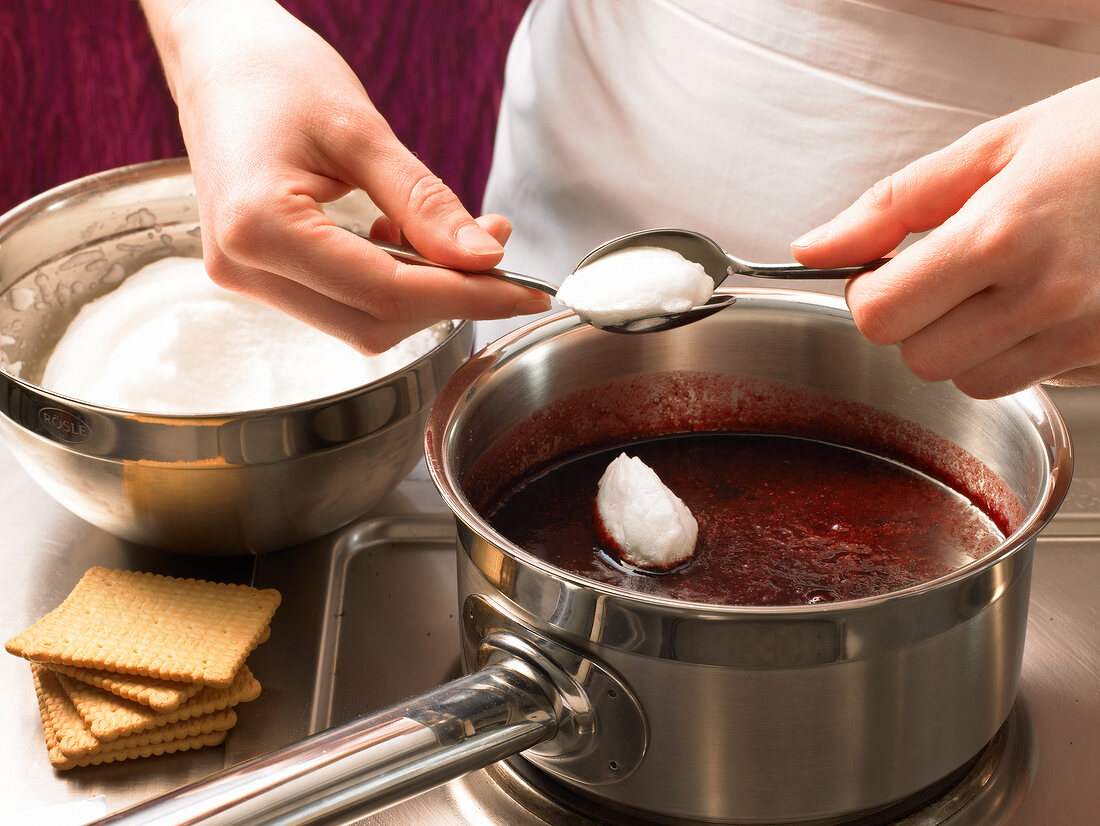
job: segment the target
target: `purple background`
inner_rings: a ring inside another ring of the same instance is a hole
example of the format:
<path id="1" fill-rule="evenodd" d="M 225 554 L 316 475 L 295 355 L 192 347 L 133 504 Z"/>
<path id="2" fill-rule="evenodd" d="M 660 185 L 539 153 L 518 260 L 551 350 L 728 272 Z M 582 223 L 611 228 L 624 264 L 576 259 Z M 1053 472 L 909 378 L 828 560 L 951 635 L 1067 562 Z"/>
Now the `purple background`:
<path id="1" fill-rule="evenodd" d="M 0 213 L 60 183 L 112 167 L 185 154 L 174 104 L 169 94 L 146 25 L 136 0 L 4 0 L 0 12 Z M 357 72 L 371 97 L 399 137 L 476 212 L 487 175 L 507 46 L 529 0 L 285 0 L 284 6 L 330 42 Z"/>

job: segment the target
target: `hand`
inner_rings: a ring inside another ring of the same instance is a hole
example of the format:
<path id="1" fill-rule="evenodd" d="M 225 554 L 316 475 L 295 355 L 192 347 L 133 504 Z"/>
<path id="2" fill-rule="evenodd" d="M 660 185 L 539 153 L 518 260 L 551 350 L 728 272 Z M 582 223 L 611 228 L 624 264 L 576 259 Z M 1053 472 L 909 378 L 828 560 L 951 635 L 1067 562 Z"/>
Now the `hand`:
<path id="1" fill-rule="evenodd" d="M 195 180 L 206 267 L 213 281 L 279 308 L 369 353 L 382 351 L 408 335 L 439 320 L 453 318 L 499 318 L 549 309 L 547 296 L 493 279 L 397 262 L 364 239 L 335 225 L 319 206 L 361 187 L 386 215 L 375 227 L 387 240 L 407 239 L 422 255 L 458 269 L 481 270 L 498 264 L 511 226 L 500 216 L 471 217 L 454 194 L 399 142 L 347 64 L 326 42 L 270 0 L 143 0 L 180 113 L 180 120 Z"/>
<path id="2" fill-rule="evenodd" d="M 870 340 L 882 344 L 900 343 L 901 357 L 915 374 L 929 381 L 952 380 L 963 392 L 980 399 L 1013 393 L 1039 382 L 1073 385 L 1100 383 L 1100 165 L 1100 81 L 1091 81 L 978 127 L 948 147 L 920 159 L 878 183 L 835 219 L 794 242 L 791 253 L 803 264 L 819 267 L 851 265 L 888 255 L 909 233 L 931 230 L 887 264 L 848 282 L 845 295 L 858 327 Z"/>

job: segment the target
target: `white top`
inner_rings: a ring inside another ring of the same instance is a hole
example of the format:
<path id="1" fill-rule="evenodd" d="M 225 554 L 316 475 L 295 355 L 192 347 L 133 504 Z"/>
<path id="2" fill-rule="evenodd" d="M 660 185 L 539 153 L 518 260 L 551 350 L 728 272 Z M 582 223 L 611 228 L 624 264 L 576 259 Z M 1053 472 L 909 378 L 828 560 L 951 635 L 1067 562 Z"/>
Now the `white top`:
<path id="1" fill-rule="evenodd" d="M 980 123 L 1100 75 L 1100 25 L 1051 21 L 924 0 L 614 0 L 534 0 L 517 32 L 508 60 L 493 164 L 482 209 L 508 216 L 515 226 L 502 266 L 559 283 L 589 250 L 615 236 L 647 227 L 680 227 L 705 232 L 742 259 L 765 262 L 789 261 L 789 242 L 839 212 L 876 181 L 921 156 L 950 143 Z M 482 343 L 517 325 L 509 321 L 484 323 L 480 335 Z M 787 282 L 794 287 L 840 292 L 841 282 Z"/>

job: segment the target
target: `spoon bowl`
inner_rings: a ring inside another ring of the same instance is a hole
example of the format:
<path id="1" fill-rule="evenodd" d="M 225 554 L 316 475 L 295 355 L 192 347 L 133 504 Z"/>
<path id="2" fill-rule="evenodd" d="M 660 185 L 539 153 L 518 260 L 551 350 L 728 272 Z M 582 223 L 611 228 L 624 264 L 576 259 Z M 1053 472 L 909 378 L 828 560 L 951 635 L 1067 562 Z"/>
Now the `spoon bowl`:
<path id="1" fill-rule="evenodd" d="M 631 248 L 655 247 L 673 250 L 689 261 L 699 264 L 713 281 L 715 290 L 732 274 L 774 279 L 846 279 L 877 268 L 891 259 L 886 258 L 857 266 L 828 269 L 809 268 L 796 263 L 762 264 L 745 261 L 726 252 L 719 244 L 701 233 L 682 229 L 662 228 L 634 232 L 617 237 L 596 248 L 583 257 L 573 272 L 610 254 Z M 737 298 L 727 295 L 714 295 L 706 302 L 686 310 L 603 325 L 588 321 L 592 325 L 611 332 L 628 334 L 657 332 L 682 326 L 705 318 L 734 304 Z M 556 298 L 558 288 L 548 281 L 496 268 L 492 268 L 469 274 L 486 275 L 549 294 Z M 444 266 L 425 258 L 410 248 L 368 239 L 395 258 L 410 263 L 439 267 Z"/>

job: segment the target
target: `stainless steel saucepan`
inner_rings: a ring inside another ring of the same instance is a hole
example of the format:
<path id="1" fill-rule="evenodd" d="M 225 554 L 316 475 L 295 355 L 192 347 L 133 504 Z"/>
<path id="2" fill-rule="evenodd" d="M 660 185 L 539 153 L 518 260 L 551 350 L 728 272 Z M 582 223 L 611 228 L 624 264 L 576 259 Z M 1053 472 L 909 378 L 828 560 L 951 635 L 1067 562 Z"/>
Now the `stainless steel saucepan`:
<path id="1" fill-rule="evenodd" d="M 908 373 L 894 349 L 871 345 L 859 334 L 839 298 L 766 289 L 738 289 L 736 308 L 689 326 L 650 336 L 614 336 L 559 314 L 498 340 L 459 369 L 437 398 L 425 434 L 430 471 L 459 525 L 459 595 L 467 676 L 408 703 L 331 730 L 102 821 L 106 823 L 300 823 L 345 809 L 366 813 L 514 753 L 578 795 L 630 819 L 698 823 L 822 823 L 874 812 L 934 785 L 966 764 L 997 732 L 1015 700 L 1024 642 L 1034 538 L 1059 507 L 1071 477 L 1070 445 L 1062 419 L 1038 389 L 995 401 L 974 401 L 947 384 L 925 384 Z M 536 559 L 494 532 L 480 512 L 500 482 L 573 450 L 637 435 L 715 428 L 771 429 L 825 438 L 846 438 L 952 479 L 1012 528 L 1001 547 L 943 578 L 881 597 L 823 605 L 788 607 L 730 607 L 679 602 L 588 581 Z"/>

